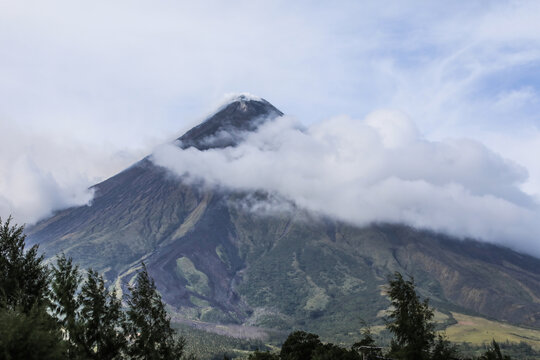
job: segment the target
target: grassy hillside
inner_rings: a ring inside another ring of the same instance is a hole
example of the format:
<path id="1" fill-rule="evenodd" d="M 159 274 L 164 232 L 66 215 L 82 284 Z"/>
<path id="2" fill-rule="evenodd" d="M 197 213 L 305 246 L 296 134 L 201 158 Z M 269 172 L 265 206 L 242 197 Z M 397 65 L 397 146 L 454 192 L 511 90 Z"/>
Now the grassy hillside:
<path id="1" fill-rule="evenodd" d="M 508 342 L 517 344 L 521 342 L 527 343 L 535 350 L 540 351 L 540 330 L 519 327 L 508 324 L 493 321 L 482 318 L 456 313 L 452 313 L 453 318 L 458 322 L 446 328 L 446 334 L 451 341 L 459 343 L 463 342 L 475 345 L 480 345 L 489 343 L 494 339 L 500 343 Z"/>

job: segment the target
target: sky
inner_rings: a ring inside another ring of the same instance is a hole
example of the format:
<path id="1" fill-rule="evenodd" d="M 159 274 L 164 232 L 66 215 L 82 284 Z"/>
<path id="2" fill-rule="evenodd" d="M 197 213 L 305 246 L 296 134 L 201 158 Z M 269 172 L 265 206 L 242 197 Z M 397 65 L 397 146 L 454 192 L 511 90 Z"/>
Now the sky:
<path id="1" fill-rule="evenodd" d="M 540 3 L 536 1 L 343 1 L 325 2 L 303 1 L 100 1 L 0 1 L 0 216 L 13 215 L 16 222 L 29 224 L 51 214 L 54 210 L 91 201 L 92 195 L 88 187 L 111 176 L 150 153 L 165 150 L 161 146 L 203 120 L 229 93 L 247 92 L 261 96 L 287 114 L 287 121 L 307 127 L 306 148 L 291 149 L 286 143 L 276 151 L 306 151 L 316 145 L 326 147 L 330 153 L 339 149 L 364 151 L 358 158 L 333 164 L 342 170 L 356 169 L 349 179 L 369 176 L 379 192 L 362 193 L 373 188 L 351 186 L 359 198 L 375 196 L 370 202 L 393 201 L 392 206 L 348 220 L 363 221 L 385 217 L 423 226 L 431 224 L 453 234 L 472 236 L 540 252 L 540 241 L 535 239 L 540 189 L 540 62 Z M 325 139 L 321 133 L 338 124 L 368 143 L 349 144 L 346 133 Z M 397 170 L 391 148 L 405 145 L 403 163 L 411 167 Z M 384 166 L 375 172 L 358 160 L 378 159 Z M 422 182 L 427 186 L 413 189 L 391 182 L 404 180 Z M 448 198 L 454 199 L 455 210 L 438 212 Z M 407 214 L 415 205 L 428 215 L 418 218 Z M 447 198 L 425 202 L 429 186 L 433 193 Z M 421 148 L 444 157 L 427 159 Z M 337 184 L 315 170 L 327 186 Z M 270 188 L 282 191 L 291 187 L 271 183 Z M 374 128 L 379 140 L 364 139 Z M 388 132 L 402 139 L 392 145 Z M 396 200 L 403 190 L 412 198 Z M 288 193 L 298 201 L 307 194 Z M 282 131 L 294 134 L 293 127 L 283 126 Z M 372 158 L 365 153 L 379 149 Z M 229 163 L 224 153 L 221 162 Z"/>

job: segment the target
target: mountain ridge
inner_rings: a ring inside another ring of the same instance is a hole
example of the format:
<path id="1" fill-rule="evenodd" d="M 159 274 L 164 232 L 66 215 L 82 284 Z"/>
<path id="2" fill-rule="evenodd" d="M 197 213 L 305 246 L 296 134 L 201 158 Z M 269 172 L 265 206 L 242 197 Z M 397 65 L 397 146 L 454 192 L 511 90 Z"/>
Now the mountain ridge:
<path id="1" fill-rule="evenodd" d="M 184 149 L 191 147 L 195 147 L 199 150 L 206 150 L 212 148 L 222 148 L 236 145 L 242 140 L 240 132 L 253 132 L 264 122 L 284 114 L 263 98 L 259 99 L 242 95 L 238 95 L 218 109 L 216 113 L 212 115 L 200 124 L 187 131 L 186 133 L 177 139 L 180 147 Z M 212 138 L 209 142 L 208 138 Z"/>

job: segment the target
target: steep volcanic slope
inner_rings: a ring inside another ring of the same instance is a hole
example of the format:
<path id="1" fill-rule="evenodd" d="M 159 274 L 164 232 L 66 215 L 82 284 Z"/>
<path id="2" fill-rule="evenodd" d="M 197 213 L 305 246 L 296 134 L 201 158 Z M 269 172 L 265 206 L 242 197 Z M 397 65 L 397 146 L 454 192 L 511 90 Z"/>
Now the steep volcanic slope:
<path id="1" fill-rule="evenodd" d="M 161 168 L 153 164 L 149 158 L 145 158 L 119 174 L 93 187 L 95 195 L 91 205 L 72 208 L 63 211 L 29 229 L 29 240 L 41 244 L 42 250 L 51 255 L 64 251 L 74 257 L 85 266 L 96 266 L 107 269 L 109 278 L 115 278 L 130 262 L 136 262 L 158 248 L 160 244 L 174 239 L 179 233 L 181 226 L 192 212 L 205 206 L 208 195 L 199 188 L 185 185 Z M 283 115 L 280 111 L 264 100 L 251 100 L 241 96 L 237 101 L 233 101 L 207 120 L 178 139 L 182 147 L 192 146 L 203 149 L 208 147 L 208 141 L 219 141 L 226 138 L 223 134 L 231 134 L 228 140 L 230 146 L 232 136 L 238 137 L 241 131 L 253 130 L 263 121 Z"/>
<path id="2" fill-rule="evenodd" d="M 502 248 L 473 241 L 460 241 L 444 236 L 399 225 L 381 225 L 359 228 L 295 209 L 271 216 L 253 213 L 240 205 L 246 197 L 264 198 L 268 194 L 243 194 L 190 185 L 159 167 L 146 158 L 119 174 L 95 186 L 95 197 L 91 205 L 67 209 L 29 229 L 29 241 L 39 243 L 48 256 L 63 251 L 85 267 L 91 266 L 101 271 L 122 290 L 131 280 L 141 261 L 145 261 L 165 300 L 180 313 L 187 317 L 209 322 L 240 323 L 283 329 L 303 327 L 322 334 L 347 334 L 358 329 L 358 320 L 380 321 L 380 314 L 390 305 L 381 290 L 388 274 L 397 271 L 415 275 L 422 295 L 430 297 L 439 309 L 474 313 L 521 324 L 540 327 L 540 260 Z M 283 114 L 265 100 L 240 97 L 219 110 L 216 114 L 178 139 L 180 148 L 194 147 L 202 151 L 211 148 L 233 146 L 242 140 L 242 131 L 253 131 L 263 122 Z"/>

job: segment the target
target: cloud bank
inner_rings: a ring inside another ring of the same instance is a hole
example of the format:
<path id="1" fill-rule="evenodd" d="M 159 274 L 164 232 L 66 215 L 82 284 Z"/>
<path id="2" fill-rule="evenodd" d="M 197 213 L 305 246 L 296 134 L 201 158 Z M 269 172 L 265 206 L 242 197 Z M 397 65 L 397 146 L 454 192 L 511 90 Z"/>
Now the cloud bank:
<path id="1" fill-rule="evenodd" d="M 90 186 L 102 180 L 104 175 L 113 175 L 145 155 L 142 150 L 123 151 L 110 144 L 97 144 L 87 143 L 63 136 L 48 136 L 30 128 L 23 129 L 21 126 L 0 121 L 0 143 L 2 147 L 0 154 L 0 216 L 4 219 L 11 215 L 18 224 L 31 224 L 51 214 L 56 210 L 89 203 L 93 195 Z"/>
<path id="2" fill-rule="evenodd" d="M 153 162 L 169 169 L 183 178 L 236 190 L 265 191 L 285 197 L 300 207 L 358 225 L 366 225 L 373 222 L 405 223 L 415 227 L 440 231 L 459 237 L 470 237 L 506 245 L 521 250 L 534 248 L 535 254 L 540 254 L 540 249 L 534 235 L 539 229 L 540 212 L 536 202 L 519 188 L 528 179 L 526 169 L 500 156 L 477 141 L 462 139 L 431 141 L 424 138 L 411 120 L 399 112 L 382 110 L 371 113 L 363 121 L 347 117 L 337 117 L 304 127 L 289 116 L 265 123 L 257 132 L 245 135 L 245 141 L 236 147 L 202 151 L 192 148 L 183 150 L 173 144 L 159 146 L 153 154 Z"/>
<path id="3" fill-rule="evenodd" d="M 434 142 L 449 137 L 475 139 L 527 168 L 530 176 L 525 180 L 506 179 L 505 189 L 494 196 L 526 210 L 528 198 L 519 191 L 540 195 L 540 114 L 540 2 L 526 0 L 429 2 L 418 0 L 399 2 L 341 0 L 336 2 L 218 0 L 152 2 L 135 0 L 76 2 L 64 0 L 0 1 L 0 216 L 15 215 L 17 222 L 31 222 L 61 207 L 86 202 L 86 188 L 118 172 L 148 153 L 155 145 L 174 138 L 173 134 L 189 129 L 199 114 L 225 92 L 248 91 L 264 97 L 286 112 L 312 124 L 344 112 L 357 120 L 377 108 L 398 109 L 415 119 L 419 132 Z M 470 182 L 463 186 L 464 192 L 476 189 Z M 426 185 L 443 186 L 429 179 Z"/>

